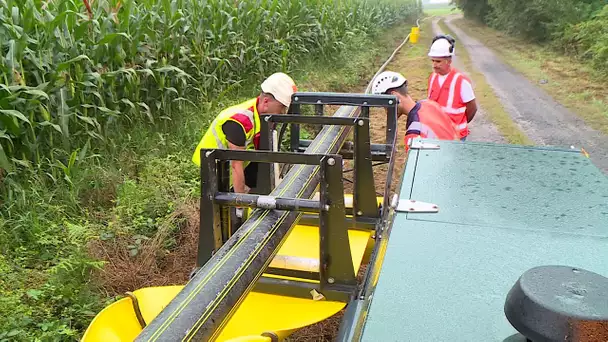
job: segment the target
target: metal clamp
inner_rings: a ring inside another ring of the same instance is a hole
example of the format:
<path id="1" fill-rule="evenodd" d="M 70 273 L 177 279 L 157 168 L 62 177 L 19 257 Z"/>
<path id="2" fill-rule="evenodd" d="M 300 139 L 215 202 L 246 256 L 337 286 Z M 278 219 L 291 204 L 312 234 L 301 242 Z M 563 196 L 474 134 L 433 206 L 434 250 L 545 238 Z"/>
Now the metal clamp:
<path id="1" fill-rule="evenodd" d="M 432 149 L 440 149 L 440 145 L 426 142 L 423 142 L 419 140 L 415 140 L 411 142 L 410 148 L 415 149 L 425 149 L 423 150 Z"/>
<path id="2" fill-rule="evenodd" d="M 399 201 L 396 210 L 398 212 L 406 212 L 429 213 L 436 213 L 440 210 L 437 205 L 432 203 L 422 202 L 410 199 L 403 199 Z"/>

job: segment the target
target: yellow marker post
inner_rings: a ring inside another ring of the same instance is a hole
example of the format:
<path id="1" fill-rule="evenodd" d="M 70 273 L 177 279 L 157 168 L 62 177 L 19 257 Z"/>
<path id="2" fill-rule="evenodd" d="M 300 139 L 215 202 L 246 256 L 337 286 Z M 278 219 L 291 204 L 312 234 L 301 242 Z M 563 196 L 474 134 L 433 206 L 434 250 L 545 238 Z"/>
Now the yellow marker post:
<path id="1" fill-rule="evenodd" d="M 418 42 L 419 34 L 419 28 L 417 27 L 413 27 L 411 28 L 410 37 L 410 42 L 414 44 Z"/>

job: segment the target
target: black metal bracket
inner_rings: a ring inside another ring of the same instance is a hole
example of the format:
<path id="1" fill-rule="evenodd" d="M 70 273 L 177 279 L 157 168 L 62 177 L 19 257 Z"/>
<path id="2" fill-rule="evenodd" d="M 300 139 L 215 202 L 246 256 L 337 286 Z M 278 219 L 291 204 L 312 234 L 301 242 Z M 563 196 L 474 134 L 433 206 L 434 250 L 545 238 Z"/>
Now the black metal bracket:
<path id="1" fill-rule="evenodd" d="M 375 196 L 368 195 L 375 192 L 375 183 L 373 175 L 372 156 L 369 127 L 369 118 L 365 117 L 348 118 L 344 117 L 312 116 L 270 114 L 260 116 L 260 122 L 263 122 L 262 129 L 262 137 L 269 136 L 269 122 L 282 123 L 301 124 L 308 123 L 313 124 L 349 126 L 354 127 L 354 132 L 353 157 L 355 165 L 354 170 L 355 187 L 354 195 L 353 212 L 356 217 L 371 217 L 378 218 L 380 214 Z M 271 173 L 269 167 L 260 169 L 262 177 Z M 266 184 L 271 184 L 272 180 L 268 179 Z M 342 185 L 342 179 L 338 180 Z M 270 191 L 270 188 L 263 191 Z"/>
<path id="2" fill-rule="evenodd" d="M 302 145 L 308 142 L 300 139 L 300 124 L 339 124 L 353 126 L 355 130 L 353 143 L 345 142 L 346 148 L 341 151 L 344 159 L 354 159 L 354 202 L 353 209 L 356 217 L 363 216 L 380 218 L 380 214 L 375 197 L 368 194 L 375 193 L 375 185 L 372 162 L 377 161 L 389 162 L 393 154 L 394 145 L 397 129 L 397 109 L 398 101 L 395 95 L 378 95 L 343 93 L 319 92 L 298 92 L 292 95 L 292 103 L 289 111 L 290 115 L 272 115 L 272 121 L 277 122 L 290 123 L 291 135 L 291 142 L 290 151 L 295 152 L 302 152 Z M 385 144 L 371 144 L 369 125 L 370 107 L 385 108 L 387 113 Z M 324 105 L 348 105 L 361 107 L 360 115 L 356 118 L 322 117 Z M 315 116 L 301 116 L 301 105 L 315 105 Z M 351 121 L 355 125 L 348 125 Z"/>
<path id="3" fill-rule="evenodd" d="M 361 107 L 361 113 L 360 117 L 369 118 L 369 108 L 376 107 L 386 108 L 387 112 L 386 139 L 386 144 L 390 146 L 386 154 L 391 155 L 392 143 L 396 134 L 397 128 L 397 107 L 398 101 L 395 95 L 377 95 L 327 92 L 297 92 L 292 95 L 292 102 L 289 113 L 294 114 L 301 114 L 301 105 L 315 105 L 316 109 L 316 114 L 323 113 L 322 106 L 327 105 L 342 105 L 357 106 Z M 290 127 L 291 133 L 291 151 L 297 151 L 300 145 L 300 129 L 298 123 L 292 123 Z"/>
<path id="4" fill-rule="evenodd" d="M 377 95 L 361 94 L 347 93 L 325 92 L 295 92 L 292 97 L 292 104 L 330 105 L 347 105 L 365 107 L 383 107 L 390 108 L 395 106 L 397 99 L 394 95 Z"/>
<path id="5" fill-rule="evenodd" d="M 321 289 L 344 291 L 351 291 L 356 283 L 356 275 L 353 267 L 347 226 L 342 178 L 342 157 L 337 154 L 308 154 L 285 152 L 209 149 L 201 149 L 201 167 L 202 171 L 201 192 L 201 219 L 199 235 L 199 247 L 197 259 L 197 267 L 202 266 L 230 237 L 237 230 L 229 222 L 228 207 L 241 206 L 253 207 L 269 210 L 287 210 L 319 213 L 320 250 L 319 279 Z M 216 165 L 225 165 L 232 160 L 239 160 L 263 163 L 282 163 L 318 165 L 321 171 L 320 201 L 297 198 L 283 198 L 268 196 L 230 193 L 225 190 L 228 186 L 229 177 L 225 177 L 221 171 L 226 168 Z"/>

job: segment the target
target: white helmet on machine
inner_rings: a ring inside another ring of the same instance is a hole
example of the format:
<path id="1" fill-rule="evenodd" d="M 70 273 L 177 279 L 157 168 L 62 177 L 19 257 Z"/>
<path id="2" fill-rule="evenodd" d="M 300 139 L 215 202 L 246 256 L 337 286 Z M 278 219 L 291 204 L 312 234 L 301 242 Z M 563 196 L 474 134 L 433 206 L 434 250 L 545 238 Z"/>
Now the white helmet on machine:
<path id="1" fill-rule="evenodd" d="M 399 73 L 390 71 L 384 71 L 377 76 L 373 81 L 372 86 L 372 94 L 385 94 L 387 90 L 400 87 L 407 84 L 407 80 L 404 76 Z"/>
<path id="2" fill-rule="evenodd" d="M 443 35 L 439 35 L 434 38 L 428 54 L 429 57 L 441 58 L 442 57 L 450 57 L 454 56 L 454 50 L 455 40 L 450 36 Z"/>
<path id="3" fill-rule="evenodd" d="M 278 72 L 271 75 L 261 84 L 261 88 L 263 92 L 272 94 L 275 99 L 287 107 L 289 107 L 291 102 L 291 97 L 297 90 L 295 83 L 291 77 L 284 73 Z"/>

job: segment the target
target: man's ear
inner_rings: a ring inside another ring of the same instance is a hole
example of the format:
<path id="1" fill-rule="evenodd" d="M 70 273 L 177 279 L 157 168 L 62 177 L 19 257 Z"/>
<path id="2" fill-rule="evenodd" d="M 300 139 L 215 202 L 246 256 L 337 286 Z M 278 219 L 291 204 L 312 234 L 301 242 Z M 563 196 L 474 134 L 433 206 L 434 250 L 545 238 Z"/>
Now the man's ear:
<path id="1" fill-rule="evenodd" d="M 268 106 L 269 98 L 266 96 L 262 96 L 260 99 L 259 108 L 260 106 L 262 110 L 265 110 Z"/>

